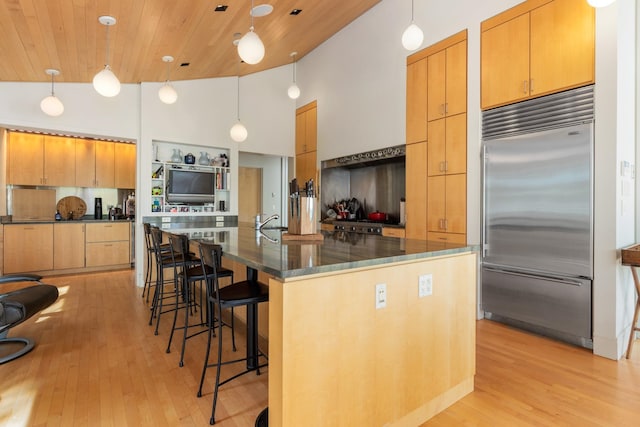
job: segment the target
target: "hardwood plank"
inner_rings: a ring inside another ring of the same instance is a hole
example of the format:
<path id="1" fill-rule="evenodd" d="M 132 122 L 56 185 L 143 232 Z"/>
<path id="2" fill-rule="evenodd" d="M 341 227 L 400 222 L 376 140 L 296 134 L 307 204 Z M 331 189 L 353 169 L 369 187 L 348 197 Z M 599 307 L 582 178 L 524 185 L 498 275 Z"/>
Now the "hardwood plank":
<path id="1" fill-rule="evenodd" d="M 0 366 L 2 389 L 0 404 L 0 425 L 39 426 L 103 425 L 114 426 L 209 425 L 214 371 L 208 372 L 203 398 L 195 397 L 206 340 L 204 335 L 191 339 L 187 346 L 184 368 L 178 368 L 179 353 L 176 345 L 171 353 L 165 353 L 169 322 L 164 317 L 158 337 L 148 325 L 148 308 L 140 296 L 141 290 L 134 286 L 134 273 L 128 269 L 122 271 L 46 278 L 45 282 L 57 285 L 61 295 L 55 304 L 12 330 L 10 336 L 25 336 L 36 340 L 36 349 L 21 358 Z M 615 361 L 592 355 L 591 351 L 519 331 L 494 322 L 483 320 L 477 323 L 477 345 L 475 391 L 424 424 L 429 427 L 466 425 L 473 426 L 546 426 L 569 425 L 598 426 L 636 426 L 640 410 L 640 351 L 635 351 L 630 359 Z M 257 415 L 267 404 L 268 369 L 260 376 L 248 375 L 221 388 L 216 427 L 252 426 Z M 242 326 L 236 330 L 240 352 L 244 352 Z M 5 284 L 3 292 L 20 287 L 26 284 Z"/>

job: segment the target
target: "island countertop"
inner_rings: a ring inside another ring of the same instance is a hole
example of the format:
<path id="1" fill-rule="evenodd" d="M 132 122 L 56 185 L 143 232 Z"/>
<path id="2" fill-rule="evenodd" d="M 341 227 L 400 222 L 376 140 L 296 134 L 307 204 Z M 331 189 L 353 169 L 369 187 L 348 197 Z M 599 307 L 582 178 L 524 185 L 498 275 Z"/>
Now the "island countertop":
<path id="1" fill-rule="evenodd" d="M 259 231 L 252 228 L 240 226 L 227 228 L 188 228 L 163 230 L 167 232 L 187 234 L 191 240 L 217 243 L 222 246 L 224 256 L 275 277 L 283 279 L 322 273 L 330 273 L 348 269 L 368 267 L 396 262 L 443 256 L 478 250 L 478 246 L 429 241 L 416 240 L 346 232 L 322 232 L 324 239 L 319 241 L 311 241 L 281 240 L 281 230 L 267 229 Z"/>

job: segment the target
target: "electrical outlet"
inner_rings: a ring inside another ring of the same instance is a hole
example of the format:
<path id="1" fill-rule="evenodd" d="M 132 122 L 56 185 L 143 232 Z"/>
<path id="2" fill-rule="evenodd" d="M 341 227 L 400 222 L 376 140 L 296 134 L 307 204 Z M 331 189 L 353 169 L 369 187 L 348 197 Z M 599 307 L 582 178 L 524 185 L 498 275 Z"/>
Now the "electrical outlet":
<path id="1" fill-rule="evenodd" d="M 375 297 L 376 309 L 378 309 L 386 307 L 387 299 L 387 295 L 386 284 L 382 283 L 384 284 L 376 284 L 375 291 Z"/>
<path id="2" fill-rule="evenodd" d="M 420 275 L 419 278 L 418 294 L 419 298 L 420 298 L 432 295 L 432 274 L 428 274 L 424 275 Z"/>

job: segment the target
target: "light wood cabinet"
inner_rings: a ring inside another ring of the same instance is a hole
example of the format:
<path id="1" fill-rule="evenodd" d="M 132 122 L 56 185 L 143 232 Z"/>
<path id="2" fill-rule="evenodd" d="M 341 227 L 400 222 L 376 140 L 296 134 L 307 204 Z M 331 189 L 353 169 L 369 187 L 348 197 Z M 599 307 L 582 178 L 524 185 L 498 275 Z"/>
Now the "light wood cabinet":
<path id="1" fill-rule="evenodd" d="M 114 165 L 115 170 L 114 171 L 115 188 L 126 189 L 135 189 L 136 179 L 136 144 L 120 143 L 114 143 L 114 156 L 115 160 Z"/>
<path id="2" fill-rule="evenodd" d="M 314 179 L 317 183 L 317 152 L 312 152 L 300 154 L 296 156 L 296 176 L 298 183 L 302 185 L 302 184 L 310 179 Z"/>
<path id="3" fill-rule="evenodd" d="M 467 95 L 467 31 L 465 30 L 407 57 L 407 135 L 406 158 L 406 217 L 405 232 L 406 238 L 424 240 L 435 237 L 430 233 L 462 233 L 462 240 L 466 240 L 466 225 L 467 117 L 466 113 Z M 432 182 L 431 177 L 442 178 Z M 460 193 L 459 184 L 464 184 Z M 433 228 L 434 220 L 437 227 Z M 450 191 L 457 192 L 450 195 Z"/>
<path id="4" fill-rule="evenodd" d="M 432 232 L 466 234 L 466 174 L 458 174 L 456 175 L 449 175 L 429 177 L 427 180 L 427 231 Z"/>
<path id="5" fill-rule="evenodd" d="M 317 103 L 314 101 L 296 110 L 296 137 L 295 141 L 296 157 L 295 175 L 299 183 L 303 183 L 313 178 L 317 182 Z"/>
<path id="6" fill-rule="evenodd" d="M 407 238 L 425 240 L 427 236 L 426 223 L 427 201 L 427 141 L 422 143 L 410 144 L 406 146 L 406 200 L 405 205 L 406 219 L 405 230 Z"/>
<path id="7" fill-rule="evenodd" d="M 130 228 L 131 226 L 129 222 L 106 222 L 102 223 L 91 223 L 86 225 L 86 267 L 98 267 L 129 264 L 130 260 Z"/>
<path id="8" fill-rule="evenodd" d="M 441 118 L 466 112 L 467 94 L 466 79 L 467 69 L 467 41 L 464 40 L 431 55 L 427 59 L 427 113 L 428 121 L 436 120 Z"/>
<path id="9" fill-rule="evenodd" d="M 466 173 L 467 141 L 467 115 L 464 113 L 434 121 L 429 123 L 428 144 L 428 175 L 432 176 L 448 174 L 453 174 Z"/>
<path id="10" fill-rule="evenodd" d="M 75 186 L 75 142 L 73 138 L 15 132 L 9 132 L 8 158 L 8 184 L 25 185 L 69 186 Z"/>
<path id="11" fill-rule="evenodd" d="M 85 224 L 79 223 L 56 223 L 53 227 L 54 238 L 53 239 L 54 244 L 53 257 L 54 261 L 53 268 L 57 270 L 76 268 L 83 268 L 85 265 Z"/>
<path id="12" fill-rule="evenodd" d="M 82 139 L 76 139 L 76 185 L 80 187 L 88 187 L 111 188 L 115 188 L 115 152 L 114 143 L 105 141 L 98 141 Z"/>
<path id="13" fill-rule="evenodd" d="M 595 75 L 595 10 L 582 0 L 529 0 L 481 23 L 481 108 L 486 109 L 593 83 Z"/>
<path id="14" fill-rule="evenodd" d="M 4 274 L 14 273 L 43 271 L 52 270 L 53 266 L 53 224 L 15 224 L 4 226 L 4 250 L 3 254 L 4 264 Z"/>
<path id="15" fill-rule="evenodd" d="M 411 144 L 427 140 L 427 58 L 411 63 L 407 64 L 406 113 L 406 144 Z"/>
<path id="16" fill-rule="evenodd" d="M 296 154 L 311 152 L 317 150 L 317 105 L 316 100 L 296 110 L 296 138 L 295 142 L 296 146 Z"/>
<path id="17" fill-rule="evenodd" d="M 388 237 L 405 238 L 406 236 L 405 229 L 399 228 L 383 227 L 382 231 L 382 235 Z"/>

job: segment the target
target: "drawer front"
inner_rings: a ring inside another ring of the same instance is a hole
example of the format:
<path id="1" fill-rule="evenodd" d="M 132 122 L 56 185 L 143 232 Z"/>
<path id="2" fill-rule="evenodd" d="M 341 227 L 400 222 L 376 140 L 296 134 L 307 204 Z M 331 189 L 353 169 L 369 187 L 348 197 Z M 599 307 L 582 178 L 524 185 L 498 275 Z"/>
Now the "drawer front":
<path id="1" fill-rule="evenodd" d="M 447 233 L 431 232 L 427 232 L 427 240 L 434 241 L 443 241 L 451 243 L 462 244 L 466 244 L 466 234 Z"/>
<path id="2" fill-rule="evenodd" d="M 130 222 L 121 222 L 117 223 L 111 222 L 107 222 L 103 223 L 91 223 L 87 224 L 86 233 L 86 242 L 102 242 L 129 241 L 130 227 Z"/>
<path id="3" fill-rule="evenodd" d="M 129 250 L 129 241 L 120 241 L 118 242 L 104 242 L 86 243 L 86 267 L 96 267 L 127 264 L 130 263 Z"/>
<path id="4" fill-rule="evenodd" d="M 383 227 L 382 231 L 382 235 L 385 236 L 390 237 L 405 238 L 405 229 L 399 228 L 395 228 Z"/>

